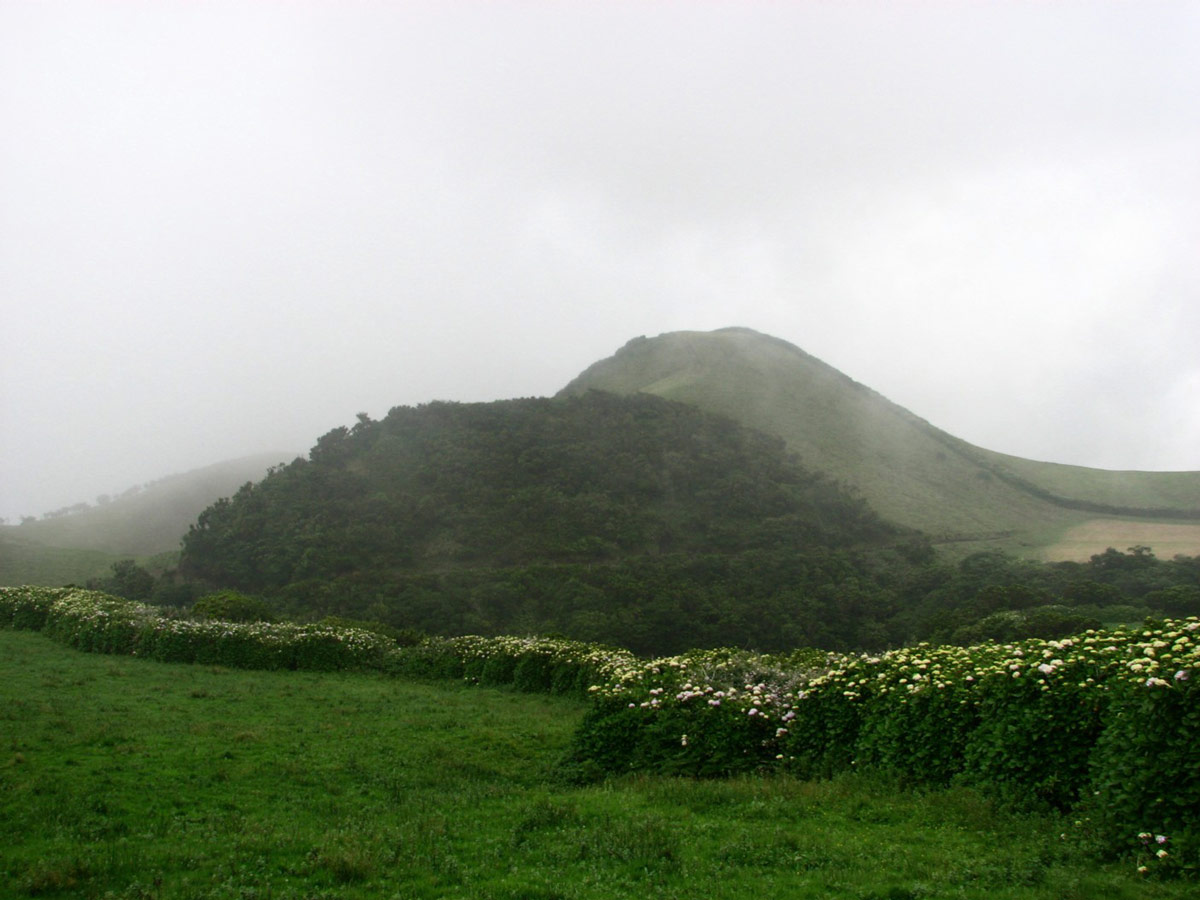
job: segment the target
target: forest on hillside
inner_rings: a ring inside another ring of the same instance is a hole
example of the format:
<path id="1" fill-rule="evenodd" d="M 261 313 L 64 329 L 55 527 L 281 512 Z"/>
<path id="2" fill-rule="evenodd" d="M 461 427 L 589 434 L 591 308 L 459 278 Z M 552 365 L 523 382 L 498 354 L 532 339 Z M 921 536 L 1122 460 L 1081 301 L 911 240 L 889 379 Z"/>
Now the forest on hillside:
<path id="1" fill-rule="evenodd" d="M 191 582 L 260 594 L 292 613 L 363 617 L 437 633 L 551 631 L 656 651 L 718 641 L 778 641 L 782 608 L 769 610 L 770 599 L 793 587 L 840 580 L 852 553 L 920 539 L 879 519 L 864 502 L 824 476 L 803 468 L 778 439 L 685 405 L 645 395 L 626 397 L 593 391 L 580 397 L 527 399 L 478 404 L 439 403 L 394 409 L 380 422 L 361 415 L 355 427 L 334 429 L 319 440 L 307 459 L 274 469 L 267 478 L 206 509 L 184 539 L 180 573 Z M 793 630 L 786 639 L 805 640 L 815 636 Z"/>

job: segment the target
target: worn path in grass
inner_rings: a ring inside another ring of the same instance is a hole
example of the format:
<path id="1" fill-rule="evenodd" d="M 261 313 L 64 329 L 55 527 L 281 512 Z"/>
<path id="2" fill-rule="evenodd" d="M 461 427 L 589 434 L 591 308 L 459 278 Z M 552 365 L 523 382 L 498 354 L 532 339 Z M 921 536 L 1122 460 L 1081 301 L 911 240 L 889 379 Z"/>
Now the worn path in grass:
<path id="1" fill-rule="evenodd" d="M 1195 886 L 1146 881 L 1127 863 L 1102 868 L 1075 854 L 1055 819 L 1003 816 L 970 791 L 904 792 L 859 776 L 815 785 L 780 777 L 704 782 L 642 777 L 577 788 L 558 779 L 555 768 L 584 709 L 575 701 L 454 685 L 425 685 L 361 675 L 236 671 L 76 653 L 38 634 L 0 631 L 0 897 L 189 898 L 600 898 L 604 897 L 821 898 L 1043 898 L 1047 900 L 1193 897 Z"/>

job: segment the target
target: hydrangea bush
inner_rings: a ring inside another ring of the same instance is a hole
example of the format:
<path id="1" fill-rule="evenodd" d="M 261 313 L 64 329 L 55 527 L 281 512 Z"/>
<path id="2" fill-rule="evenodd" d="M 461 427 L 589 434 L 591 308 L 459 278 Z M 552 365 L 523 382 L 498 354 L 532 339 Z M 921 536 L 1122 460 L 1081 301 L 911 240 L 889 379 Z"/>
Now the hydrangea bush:
<path id="1" fill-rule="evenodd" d="M 157 608 L 92 591 L 69 588 L 0 588 L 0 626 L 39 629 L 58 640 L 79 650 L 141 656 L 162 661 L 216 664 L 242 668 L 331 670 L 383 668 L 395 642 L 374 633 L 356 629 L 285 623 L 197 621 L 164 617 Z"/>
<path id="2" fill-rule="evenodd" d="M 1113 680 L 1101 730 L 1090 759 L 1090 781 L 1079 812 L 1091 838 L 1100 850 L 1128 851 L 1144 855 L 1154 872 L 1200 872 L 1200 689 L 1196 688 L 1200 673 L 1200 621 L 1190 619 L 1143 632 L 1120 661 L 1120 677 Z"/>
<path id="3" fill-rule="evenodd" d="M 427 638 L 416 646 L 397 648 L 390 656 L 386 667 L 394 673 L 423 678 L 458 679 L 476 684 L 511 685 L 522 691 L 586 696 L 591 685 L 609 681 L 619 672 L 635 664 L 637 659 L 628 651 L 596 645 L 543 637 L 495 637 L 464 636 L 451 638 Z"/>
<path id="4" fill-rule="evenodd" d="M 791 660 L 715 651 L 647 662 L 622 678 L 593 688 L 597 701 L 577 734 L 574 756 L 604 771 L 650 770 L 701 775 L 775 768 L 814 778 L 859 766 L 886 769 L 913 781 L 938 784 L 954 780 L 974 784 L 1013 805 L 1079 809 L 1098 850 L 1139 850 L 1141 834 L 1166 835 L 1172 846 L 1168 857 L 1177 868 L 1194 868 L 1200 859 L 1200 697 L 1193 686 L 1200 675 L 1200 620 L 1192 617 L 1145 628 L 1092 631 L 1067 639 L 981 644 L 970 648 L 917 646 L 875 656 L 831 654 Z"/>

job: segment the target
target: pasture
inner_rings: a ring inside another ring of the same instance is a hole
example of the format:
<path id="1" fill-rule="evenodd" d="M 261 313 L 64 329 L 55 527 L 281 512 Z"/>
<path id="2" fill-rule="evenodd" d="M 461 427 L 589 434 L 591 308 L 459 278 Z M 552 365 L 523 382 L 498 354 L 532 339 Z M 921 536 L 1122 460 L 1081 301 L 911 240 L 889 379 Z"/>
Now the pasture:
<path id="1" fill-rule="evenodd" d="M 1005 812 L 969 788 L 903 789 L 884 778 L 852 773 L 812 783 L 781 774 L 703 780 L 632 774 L 583 785 L 570 782 L 560 764 L 588 707 L 582 700 L 455 683 L 422 683 L 367 673 L 236 670 L 76 652 L 36 633 L 0 630 L 0 883 L 5 897 L 186 898 L 575 898 L 636 897 L 959 898 L 1179 899 L 1194 896 L 1195 885 L 1138 873 L 1135 859 L 1100 865 L 1082 851 L 1069 818 Z"/>
<path id="2" fill-rule="evenodd" d="M 1156 556 L 1162 559 L 1170 559 L 1177 555 L 1200 556 L 1200 523 L 1176 522 L 1106 518 L 1096 518 L 1069 527 L 1035 554 L 1040 559 L 1047 562 L 1074 561 L 1086 561 L 1093 555 L 1102 553 L 1110 547 L 1122 550 L 1139 545 L 1151 547 Z"/>

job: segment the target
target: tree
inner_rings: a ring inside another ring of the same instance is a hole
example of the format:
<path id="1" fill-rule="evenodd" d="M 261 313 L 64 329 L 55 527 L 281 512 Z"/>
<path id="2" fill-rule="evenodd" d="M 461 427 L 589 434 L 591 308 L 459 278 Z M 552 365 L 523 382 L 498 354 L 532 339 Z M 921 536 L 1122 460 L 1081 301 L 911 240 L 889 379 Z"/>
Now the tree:
<path id="1" fill-rule="evenodd" d="M 109 577 L 88 580 L 87 588 L 98 590 L 130 600 L 141 601 L 148 600 L 154 591 L 155 579 L 147 570 L 138 565 L 131 558 L 113 563 L 111 567 L 112 573 Z"/>
<path id="2" fill-rule="evenodd" d="M 1174 617 L 1183 617 L 1200 615 L 1200 587 L 1193 585 L 1175 585 L 1164 589 L 1150 592 L 1145 596 L 1144 600 L 1149 607 L 1167 616 Z"/>

